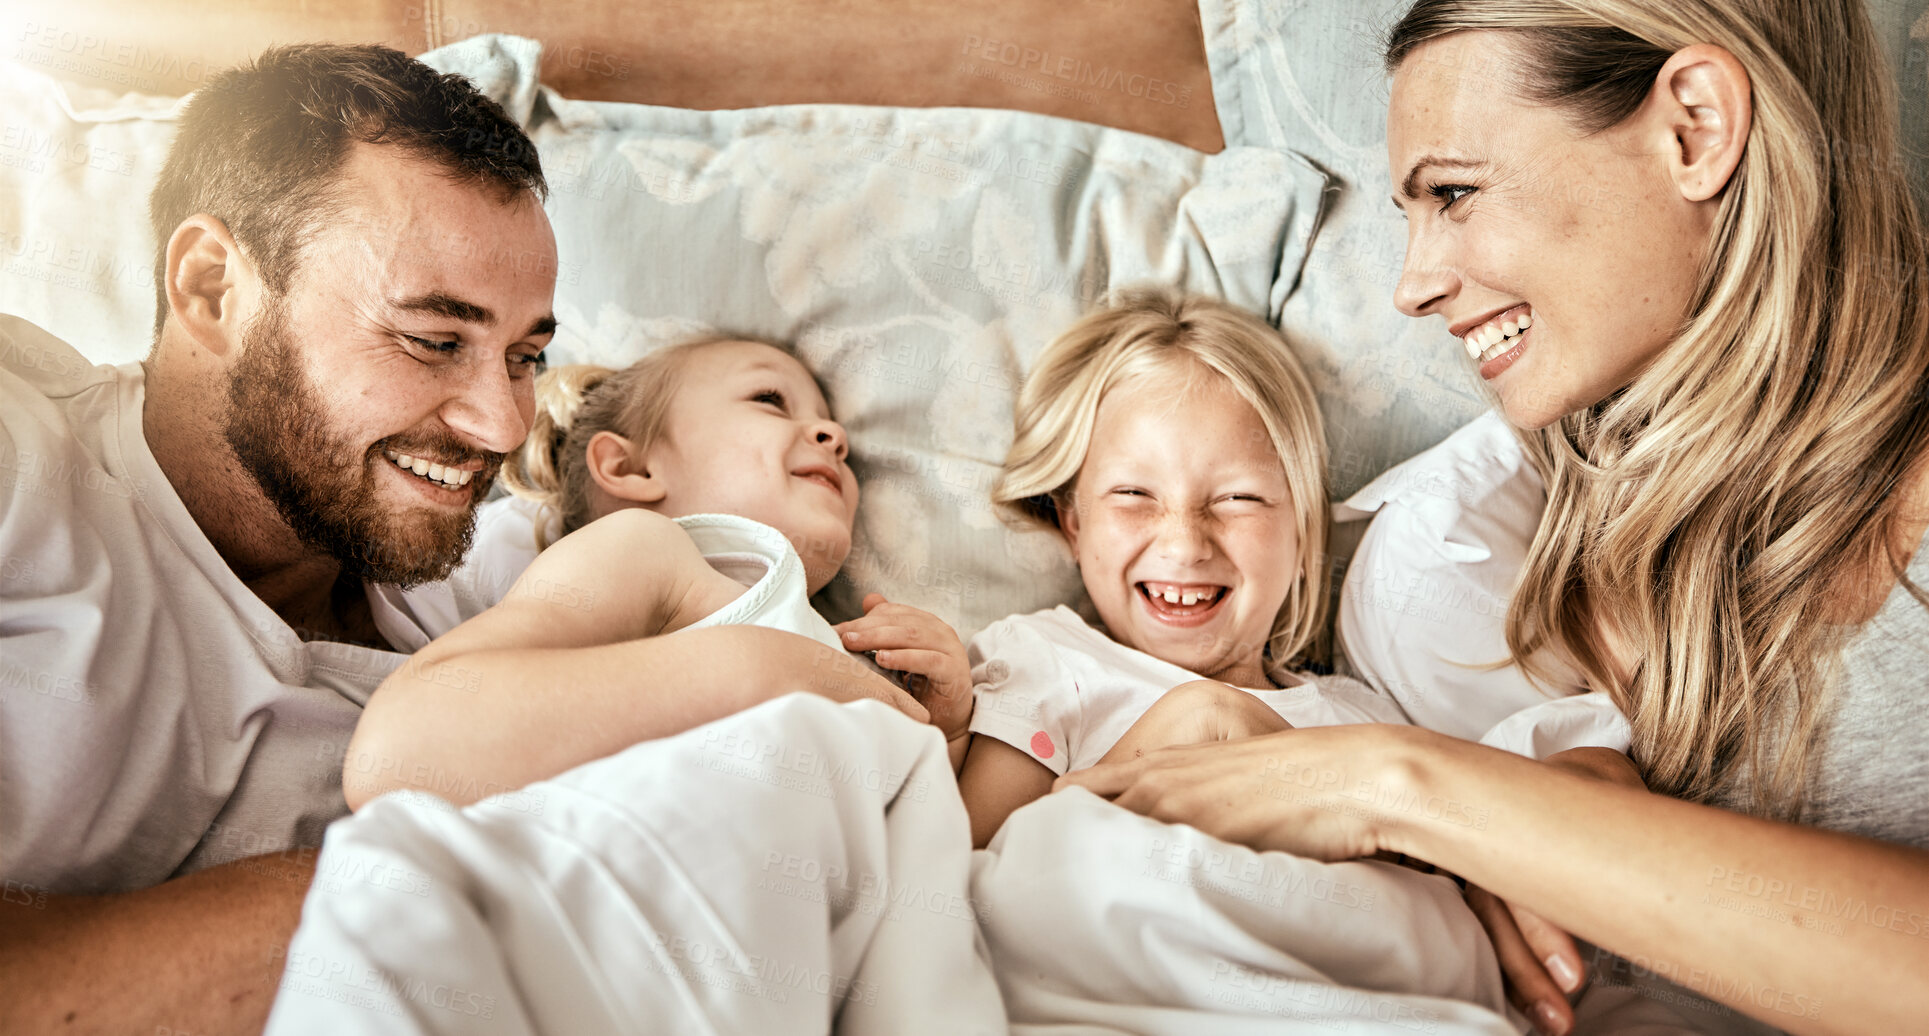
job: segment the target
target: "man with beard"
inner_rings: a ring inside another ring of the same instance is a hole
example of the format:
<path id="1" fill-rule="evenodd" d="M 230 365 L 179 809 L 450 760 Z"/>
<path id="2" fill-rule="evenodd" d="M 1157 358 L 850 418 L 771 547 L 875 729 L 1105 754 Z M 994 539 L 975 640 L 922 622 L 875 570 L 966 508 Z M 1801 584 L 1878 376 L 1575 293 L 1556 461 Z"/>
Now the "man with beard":
<path id="1" fill-rule="evenodd" d="M 551 334 L 556 255 L 534 146 L 503 110 L 469 85 L 383 47 L 283 47 L 216 77 L 191 100 L 150 204 L 157 241 L 157 335 L 145 363 L 93 368 L 70 346 L 21 319 L 0 316 L 0 1032 L 258 1030 L 274 996 L 324 827 L 346 811 L 340 788 L 343 751 L 369 692 L 402 662 L 365 587 L 445 578 L 467 549 L 475 507 L 533 417 L 532 377 Z"/>

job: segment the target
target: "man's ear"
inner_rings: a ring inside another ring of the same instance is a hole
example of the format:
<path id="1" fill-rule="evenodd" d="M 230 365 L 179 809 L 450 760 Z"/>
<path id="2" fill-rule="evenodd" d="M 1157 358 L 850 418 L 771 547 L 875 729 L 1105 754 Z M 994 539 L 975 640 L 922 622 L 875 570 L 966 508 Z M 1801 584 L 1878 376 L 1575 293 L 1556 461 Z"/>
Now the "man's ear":
<path id="1" fill-rule="evenodd" d="M 222 221 L 202 212 L 184 219 L 168 239 L 164 263 L 164 283 L 172 319 L 194 341 L 219 358 L 227 356 L 233 344 L 241 339 L 246 323 L 261 298 L 259 276 Z"/>
<path id="2" fill-rule="evenodd" d="M 587 468 L 590 476 L 597 487 L 618 500 L 647 505 L 661 501 L 668 491 L 660 478 L 653 476 L 628 439 L 606 429 L 593 436 L 586 447 Z"/>
<path id="3" fill-rule="evenodd" d="M 1728 50 L 1711 44 L 1695 44 L 1676 52 L 1662 67 L 1657 76 L 1654 100 L 1660 104 L 1673 141 L 1668 172 L 1685 200 L 1699 202 L 1716 198 L 1730 181 L 1743 156 L 1752 120 L 1752 86 L 1747 72 Z"/>

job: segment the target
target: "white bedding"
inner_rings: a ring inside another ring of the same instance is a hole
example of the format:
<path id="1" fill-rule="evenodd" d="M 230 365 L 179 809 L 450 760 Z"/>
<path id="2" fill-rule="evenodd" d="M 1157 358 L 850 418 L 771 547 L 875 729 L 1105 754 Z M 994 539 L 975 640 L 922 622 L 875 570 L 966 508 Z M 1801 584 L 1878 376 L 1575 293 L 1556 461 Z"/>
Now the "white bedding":
<path id="1" fill-rule="evenodd" d="M 1513 1034 L 1492 951 L 1450 880 L 1373 862 L 1327 864 L 1240 848 L 1131 814 L 1082 791 L 1050 796 L 1016 812 L 987 852 L 971 854 L 965 814 L 938 734 L 873 701 L 844 705 L 796 694 L 460 810 L 425 794 L 390 794 L 330 828 L 268 1027 L 268 1033 L 976 1033 L 1005 1031 L 1007 1006 L 1019 1031 L 1204 1034 L 1273 1031 L 1286 1019 L 1325 1027 L 1436 1033 Z"/>
<path id="2" fill-rule="evenodd" d="M 836 1031 L 856 1035 L 1003 1033 L 1006 1023 L 967 899 L 970 836 L 940 735 L 879 703 L 838 706 L 821 697 L 792 695 L 672 738 L 641 744 L 548 781 L 459 810 L 429 795 L 387 795 L 330 828 L 266 1031 L 270 1033 L 536 1033 L 768 1034 Z"/>
<path id="3" fill-rule="evenodd" d="M 1079 1031 L 1174 1036 L 1279 1032 L 1290 1021 L 1292 1030 L 1512 1034 L 1497 960 L 1486 936 L 1451 879 L 1377 861 L 1324 863 L 1279 852 L 1262 853 L 1214 839 L 1189 826 L 1160 823 L 1117 807 L 1079 788 L 1045 797 L 1014 812 L 973 866 L 972 890 L 1014 1033 Z"/>

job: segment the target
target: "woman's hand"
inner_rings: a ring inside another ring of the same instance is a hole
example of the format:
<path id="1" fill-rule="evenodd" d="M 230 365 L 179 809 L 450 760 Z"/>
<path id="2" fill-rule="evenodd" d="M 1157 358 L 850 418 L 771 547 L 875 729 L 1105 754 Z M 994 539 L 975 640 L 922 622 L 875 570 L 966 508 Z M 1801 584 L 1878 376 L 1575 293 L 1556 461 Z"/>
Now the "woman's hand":
<path id="1" fill-rule="evenodd" d="M 1566 996 L 1579 991 L 1585 985 L 1579 951 L 1569 934 L 1522 907 L 1515 906 L 1472 884 L 1466 887 L 1467 903 L 1488 933 L 1503 971 L 1510 1003 L 1531 1019 L 1537 1031 L 1548 1036 L 1561 1036 L 1572 1028 L 1575 1016 Z"/>
<path id="2" fill-rule="evenodd" d="M 1468 905 L 1486 928 L 1505 976 L 1510 1002 L 1532 1020 L 1537 1030 L 1549 1036 L 1560 1036 L 1571 1030 L 1575 1019 L 1568 998 L 1585 987 L 1586 976 L 1578 947 L 1568 933 L 1529 910 L 1499 898 L 1474 884 L 1465 889 Z M 1544 764 L 1645 791 L 1647 786 L 1626 755 L 1605 748 L 1585 747 L 1554 753 L 1543 760 Z"/>
<path id="3" fill-rule="evenodd" d="M 966 649 L 954 629 L 934 615 L 914 607 L 888 602 L 882 594 L 873 592 L 863 599 L 864 616 L 836 626 L 848 651 L 870 651 L 880 667 L 912 674 L 907 687 L 929 712 L 931 724 L 938 727 L 949 743 L 966 735 L 972 711 L 972 680 Z"/>
<path id="4" fill-rule="evenodd" d="M 1245 739 L 1157 750 L 1134 759 L 1106 763 L 1059 778 L 1053 790 L 1081 786 L 1124 807 L 1162 821 L 1189 824 L 1217 838 L 1262 850 L 1280 850 L 1327 861 L 1366 857 L 1387 847 L 1389 813 L 1424 809 L 1425 794 L 1411 787 L 1403 761 L 1409 744 L 1426 732 L 1390 725 L 1362 724 L 1290 730 Z"/>

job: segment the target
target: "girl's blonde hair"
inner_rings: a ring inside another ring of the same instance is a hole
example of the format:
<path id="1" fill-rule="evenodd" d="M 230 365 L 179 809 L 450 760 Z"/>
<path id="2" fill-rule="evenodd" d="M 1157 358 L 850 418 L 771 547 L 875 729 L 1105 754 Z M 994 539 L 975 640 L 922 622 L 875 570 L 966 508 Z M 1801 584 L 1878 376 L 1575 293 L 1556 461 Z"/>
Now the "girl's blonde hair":
<path id="1" fill-rule="evenodd" d="M 1508 648 L 1527 673 L 1552 679 L 1542 647 L 1574 664 L 1592 687 L 1609 691 L 1634 726 L 1632 752 L 1654 790 L 1703 802 L 1726 793 L 1741 764 L 1757 811 L 1798 816 L 1819 719 L 1849 630 L 1835 599 L 1904 568 L 1888 548 L 1903 519 L 1899 495 L 1929 437 L 1929 268 L 1920 221 L 1900 163 L 1892 77 L 1860 0 L 1419 0 L 1394 29 L 1386 53 L 1390 71 L 1428 40 L 1467 29 L 1509 31 L 1526 54 L 1514 67 L 1528 98 L 1562 108 L 1583 133 L 1616 125 L 1642 105 L 1666 60 L 1685 46 L 1709 42 L 1729 50 L 1751 77 L 1753 113 L 1744 155 L 1725 191 L 1689 314 L 1672 344 L 1625 389 L 1524 439 L 1548 483 L 1548 504 L 1507 617 Z M 1616 673 L 1603 637 L 1610 629 L 1638 659 L 1627 679 Z M 1903 576 L 1902 583 L 1928 606 L 1929 598 Z"/>
<path id="2" fill-rule="evenodd" d="M 670 404 L 680 385 L 684 364 L 696 350 L 713 344 L 745 340 L 735 336 L 714 335 L 656 350 L 621 370 L 590 364 L 575 364 L 552 368 L 539 376 L 535 386 L 536 417 L 523 446 L 505 458 L 500 475 L 508 490 L 543 507 L 536 523 L 536 539 L 539 550 L 592 519 L 587 447 L 594 435 L 607 430 L 627 438 L 638 451 L 646 450 L 662 436 Z"/>
<path id="3" fill-rule="evenodd" d="M 1327 604 L 1327 549 L 1329 522 L 1326 445 L 1319 407 L 1302 365 L 1277 330 L 1258 318 L 1215 299 L 1152 287 L 1123 291 L 1063 332 L 1041 353 L 1017 400 L 1015 437 L 991 496 L 1001 515 L 1013 523 L 1059 529 L 1063 509 L 1072 506 L 1073 487 L 1088 452 L 1098 409 L 1106 394 L 1127 379 L 1148 374 L 1191 376 L 1200 365 L 1218 374 L 1257 412 L 1283 465 L 1297 519 L 1300 573 L 1273 622 L 1264 651 L 1266 671 L 1278 681 L 1313 647 L 1324 626 Z"/>

